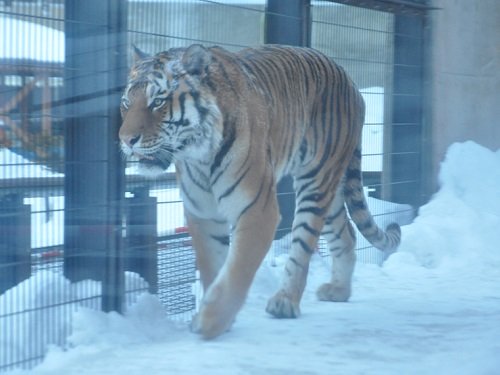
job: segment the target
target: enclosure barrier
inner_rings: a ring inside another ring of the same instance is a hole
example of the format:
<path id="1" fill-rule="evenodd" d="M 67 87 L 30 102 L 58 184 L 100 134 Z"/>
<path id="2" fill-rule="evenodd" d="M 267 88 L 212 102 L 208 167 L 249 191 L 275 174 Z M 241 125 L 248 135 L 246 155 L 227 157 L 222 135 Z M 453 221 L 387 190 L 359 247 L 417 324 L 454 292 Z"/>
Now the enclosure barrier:
<path id="1" fill-rule="evenodd" d="M 232 50 L 264 43 L 277 43 L 310 46 L 322 51 L 344 66 L 360 87 L 370 112 L 366 122 L 365 179 L 374 197 L 417 207 L 422 201 L 423 156 L 425 124 L 422 114 L 425 43 L 425 1 L 395 0 L 249 0 L 101 1 L 48 0 L 35 2 L 13 0 L 0 2 L 0 35 L 11 54 L 0 55 L 0 152 L 9 151 L 9 156 L 0 160 L 0 372 L 17 367 L 29 368 L 43 360 L 49 343 L 65 347 L 75 309 L 87 308 L 123 312 L 142 292 L 156 293 L 171 318 L 188 321 L 195 311 L 198 295 L 196 269 L 191 240 L 180 220 L 162 232 L 163 214 L 168 211 L 182 217 L 181 203 L 173 177 L 151 182 L 126 173 L 116 136 L 120 124 L 119 103 L 129 64 L 129 47 L 132 42 L 150 53 L 193 43 L 216 44 Z M 289 177 L 279 183 L 279 200 L 282 219 L 275 238 L 286 244 L 294 209 L 294 195 Z M 360 260 L 368 247 L 361 242 L 358 252 Z M 44 232 L 49 232 L 50 241 L 42 241 Z M 35 46 L 33 35 L 40 37 Z"/>

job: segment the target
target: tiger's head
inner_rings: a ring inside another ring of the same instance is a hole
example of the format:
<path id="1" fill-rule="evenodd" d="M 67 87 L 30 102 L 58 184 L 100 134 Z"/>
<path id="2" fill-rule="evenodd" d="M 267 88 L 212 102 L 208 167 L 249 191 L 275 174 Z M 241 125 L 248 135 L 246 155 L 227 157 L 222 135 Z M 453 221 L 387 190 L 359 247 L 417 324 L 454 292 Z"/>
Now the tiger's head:
<path id="1" fill-rule="evenodd" d="M 211 56 L 210 51 L 199 45 L 194 45 L 186 49 L 178 48 L 150 56 L 134 48 L 134 63 L 130 71 L 128 82 L 121 101 L 122 124 L 119 133 L 122 151 L 130 160 L 137 161 L 139 172 L 145 175 L 155 176 L 165 171 L 173 161 L 192 159 L 206 161 L 212 151 L 220 142 L 222 135 L 222 117 L 214 97 L 209 88 L 203 85 L 203 79 L 210 64 Z"/>

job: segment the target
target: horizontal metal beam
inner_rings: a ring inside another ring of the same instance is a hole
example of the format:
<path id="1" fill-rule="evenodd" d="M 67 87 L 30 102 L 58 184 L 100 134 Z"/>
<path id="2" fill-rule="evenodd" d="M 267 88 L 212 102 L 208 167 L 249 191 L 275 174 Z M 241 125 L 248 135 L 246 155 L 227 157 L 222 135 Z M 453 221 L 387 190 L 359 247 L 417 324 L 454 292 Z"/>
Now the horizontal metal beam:
<path id="1" fill-rule="evenodd" d="M 331 2 L 360 7 L 379 11 L 383 11 L 398 14 L 406 14 L 423 15 L 428 11 L 440 9 L 440 8 L 429 6 L 421 2 L 417 2 L 405 0 L 331 0 Z"/>
<path id="2" fill-rule="evenodd" d="M 4 179 L 0 179 L 0 197 L 14 193 L 21 193 L 26 197 L 64 196 L 64 177 L 19 177 L 21 178 Z M 137 175 L 129 175 L 125 177 L 125 187 L 126 191 L 132 191 L 138 187 L 149 186 L 155 189 L 170 188 L 175 187 L 176 178 L 175 173 L 167 173 L 157 178 L 153 181 L 146 180 L 144 177 Z"/>

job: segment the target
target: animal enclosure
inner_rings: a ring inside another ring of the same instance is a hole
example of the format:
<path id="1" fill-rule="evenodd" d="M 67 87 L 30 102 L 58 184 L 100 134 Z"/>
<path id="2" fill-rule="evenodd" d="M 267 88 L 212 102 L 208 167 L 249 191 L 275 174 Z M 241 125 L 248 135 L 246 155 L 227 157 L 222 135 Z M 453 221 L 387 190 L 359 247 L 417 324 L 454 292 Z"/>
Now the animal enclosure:
<path id="1" fill-rule="evenodd" d="M 119 105 L 129 66 L 131 44 L 151 53 L 191 44 L 219 45 L 233 51 L 266 43 L 274 43 L 309 46 L 324 52 L 345 68 L 362 92 L 367 108 L 363 139 L 363 175 L 371 209 L 381 226 L 395 219 L 404 224 L 412 220 L 414 209 L 427 200 L 421 189 L 425 176 L 423 167 L 426 128 L 423 118 L 426 37 L 424 31 L 426 8 L 421 1 L 387 1 L 261 0 L 193 0 L 29 1 L 0 1 L 0 371 L 17 367 L 30 368 L 42 359 L 49 344 L 65 345 L 73 312 L 81 307 L 123 312 L 140 293 L 149 292 L 158 294 L 166 313 L 173 319 L 188 321 L 196 310 L 199 294 L 196 267 L 173 169 L 162 177 L 150 182 L 136 174 L 133 163 L 125 164 L 118 147 Z M 286 252 L 293 212 L 293 194 L 288 179 L 279 184 L 279 197 L 282 220 L 266 262 Z M 358 236 L 358 261 L 381 263 L 381 255 Z M 319 252 L 325 251 L 320 240 Z"/>

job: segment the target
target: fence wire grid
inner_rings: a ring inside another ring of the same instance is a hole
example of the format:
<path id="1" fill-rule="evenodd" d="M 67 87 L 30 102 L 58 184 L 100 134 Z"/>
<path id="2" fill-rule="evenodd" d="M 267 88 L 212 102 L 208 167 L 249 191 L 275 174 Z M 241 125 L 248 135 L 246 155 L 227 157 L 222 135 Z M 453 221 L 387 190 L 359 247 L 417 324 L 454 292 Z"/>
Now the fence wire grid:
<path id="1" fill-rule="evenodd" d="M 0 1 L 0 372 L 16 368 L 31 368 L 42 361 L 49 345 L 65 346 L 70 333 L 73 313 L 82 308 L 125 311 L 143 292 L 155 293 L 171 318 L 187 322 L 195 312 L 199 297 L 199 286 L 191 240 L 185 228 L 182 204 L 173 171 L 152 183 L 135 174 L 133 165 L 125 165 L 112 155 L 117 150 L 116 130 L 119 126 L 118 108 L 120 92 L 124 85 L 131 44 L 151 53 L 196 43 L 222 46 L 232 51 L 259 45 L 273 39 L 270 16 L 304 25 L 302 41 L 333 58 L 348 71 L 363 93 L 367 106 L 366 125 L 363 132 L 363 172 L 371 209 L 381 226 L 395 219 L 404 224 L 410 221 L 419 202 L 421 174 L 419 140 L 422 123 L 417 111 L 421 103 L 420 77 L 422 60 L 420 55 L 408 54 L 408 45 L 423 45 L 422 18 L 420 14 L 402 14 L 356 6 L 367 2 L 346 1 L 294 0 L 289 3 L 302 5 L 305 13 L 280 12 L 277 0 L 167 0 L 89 1 L 84 5 L 68 0 Z M 285 253 L 290 244 L 290 220 L 282 224 L 266 262 Z M 381 255 L 358 236 L 358 260 L 365 262 L 381 263 Z M 279 192 L 282 205 L 288 205 L 294 196 L 285 183 Z M 114 44 L 121 50 L 114 59 L 105 46 Z M 92 30 L 107 40 L 92 43 Z M 320 240 L 319 253 L 326 255 L 324 243 Z M 88 150 L 105 149 L 102 153 L 83 152 Z M 103 192 L 114 193 L 110 201 Z"/>

